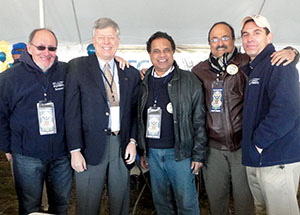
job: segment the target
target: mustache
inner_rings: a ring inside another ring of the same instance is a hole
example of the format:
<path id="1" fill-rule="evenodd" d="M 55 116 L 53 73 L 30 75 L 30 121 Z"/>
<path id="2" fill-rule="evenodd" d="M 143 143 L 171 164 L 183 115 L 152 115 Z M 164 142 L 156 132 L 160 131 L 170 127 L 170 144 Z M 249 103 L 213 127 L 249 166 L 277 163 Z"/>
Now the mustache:
<path id="1" fill-rule="evenodd" d="M 223 46 L 218 46 L 217 45 L 216 50 L 222 49 L 226 49 L 229 48 L 225 45 L 221 45 Z"/>

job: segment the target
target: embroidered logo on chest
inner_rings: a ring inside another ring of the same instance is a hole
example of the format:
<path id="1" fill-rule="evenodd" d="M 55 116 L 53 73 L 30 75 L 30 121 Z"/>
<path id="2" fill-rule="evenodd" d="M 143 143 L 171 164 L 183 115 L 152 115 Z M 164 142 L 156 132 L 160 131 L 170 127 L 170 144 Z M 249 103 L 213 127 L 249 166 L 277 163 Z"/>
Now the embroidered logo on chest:
<path id="1" fill-rule="evenodd" d="M 53 82 L 52 84 L 55 91 L 63 90 L 64 88 L 64 81 L 56 81 L 58 82 Z"/>
<path id="2" fill-rule="evenodd" d="M 250 85 L 259 85 L 260 78 L 252 78 L 251 80 L 250 78 L 248 82 L 250 87 Z"/>

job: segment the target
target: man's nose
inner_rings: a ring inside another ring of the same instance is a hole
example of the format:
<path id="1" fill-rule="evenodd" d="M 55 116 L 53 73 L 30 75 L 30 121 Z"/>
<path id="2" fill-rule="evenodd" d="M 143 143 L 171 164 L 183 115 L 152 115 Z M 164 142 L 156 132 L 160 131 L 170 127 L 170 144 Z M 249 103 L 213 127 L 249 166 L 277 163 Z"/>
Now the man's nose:
<path id="1" fill-rule="evenodd" d="M 249 34 L 248 39 L 248 41 L 253 41 L 255 36 L 253 34 Z"/>
<path id="2" fill-rule="evenodd" d="M 104 42 L 107 43 L 109 43 L 109 39 L 108 36 L 105 36 L 104 38 Z"/>
<path id="3" fill-rule="evenodd" d="M 164 51 L 160 51 L 159 54 L 160 57 L 166 56 L 165 55 Z"/>
<path id="4" fill-rule="evenodd" d="M 222 46 L 224 43 L 222 39 L 220 37 L 217 43 L 219 46 Z"/>

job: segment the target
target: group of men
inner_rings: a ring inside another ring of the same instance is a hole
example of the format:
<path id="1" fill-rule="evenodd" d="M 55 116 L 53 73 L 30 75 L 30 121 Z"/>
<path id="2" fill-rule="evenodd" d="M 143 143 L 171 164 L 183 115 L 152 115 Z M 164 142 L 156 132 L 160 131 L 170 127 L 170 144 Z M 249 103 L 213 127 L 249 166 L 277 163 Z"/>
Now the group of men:
<path id="1" fill-rule="evenodd" d="M 131 66 L 124 67 L 116 59 L 120 32 L 118 24 L 109 18 L 100 18 L 94 23 L 93 36 L 94 54 L 74 59 L 67 64 L 58 61 L 56 53 L 58 43 L 55 35 L 50 29 L 36 29 L 30 35 L 28 44 L 18 63 L 0 75 L 0 149 L 4 151 L 8 160 L 13 159 L 16 189 L 19 201 L 19 214 L 27 214 L 40 211 L 43 183 L 46 182 L 50 214 L 67 214 L 72 182 L 72 167 L 75 171 L 76 184 L 77 214 L 99 214 L 103 185 L 107 182 L 110 210 L 110 214 L 129 214 L 130 186 L 129 172 L 139 150 L 141 166 L 149 168 L 153 200 L 158 215 L 167 214 L 196 215 L 200 213 L 194 175 L 202 168 L 212 214 L 227 214 L 231 186 L 234 198 L 235 214 L 264 214 L 299 214 L 296 196 L 299 180 L 300 166 L 299 119 L 300 115 L 299 78 L 294 64 L 276 66 L 272 64 L 287 64 L 294 61 L 295 51 L 291 48 L 274 53 L 271 29 L 267 20 L 261 16 L 250 16 L 242 21 L 242 37 L 245 54 L 239 53 L 234 45 L 235 37 L 233 28 L 227 22 L 219 22 L 213 25 L 208 34 L 208 40 L 211 50 L 209 59 L 196 65 L 191 72 L 180 69 L 173 57 L 177 46 L 171 36 L 163 32 L 156 32 L 147 40 L 147 49 L 153 66 L 146 71 L 141 81 L 139 72 Z"/>
<path id="2" fill-rule="evenodd" d="M 259 167 L 255 169 L 265 172 L 266 166 L 273 166 L 276 170 L 275 164 L 285 164 L 298 161 L 296 157 L 292 157 L 287 162 L 285 149 L 280 150 L 284 158 L 269 154 L 260 158 L 258 163 L 258 157 L 248 159 L 249 148 L 255 148 L 253 153 L 259 155 L 256 151 L 256 144 L 263 145 L 271 134 L 276 135 L 283 125 L 282 123 L 269 122 L 268 126 L 259 143 L 252 141 L 258 129 L 263 120 L 272 120 L 272 117 L 282 120 L 286 120 L 285 115 L 281 111 L 285 112 L 290 108 L 296 108 L 291 113 L 294 119 L 286 123 L 297 124 L 299 115 L 299 98 L 297 89 L 298 81 L 295 65 L 290 65 L 285 67 L 279 66 L 282 62 L 285 66 L 295 58 L 292 51 L 288 61 L 283 55 L 288 54 L 285 50 L 279 51 L 276 57 L 274 49 L 264 56 L 266 58 L 264 63 L 260 64 L 261 68 L 284 71 L 293 70 L 294 80 L 288 80 L 296 86 L 287 90 L 297 97 L 288 102 L 273 99 L 273 97 L 266 95 L 263 99 L 261 94 L 267 94 L 271 92 L 278 95 L 277 91 L 287 93 L 284 89 L 269 89 L 268 84 L 261 86 L 265 81 L 258 77 L 248 80 L 252 73 L 245 73 L 247 67 L 251 67 L 254 60 L 266 47 L 271 46 L 271 40 L 266 41 L 267 33 L 264 29 L 270 29 L 268 21 L 263 16 L 252 16 L 244 19 L 253 24 L 252 35 L 245 39 L 244 35 L 249 36 L 248 32 L 244 33 L 245 21 L 242 22 L 242 34 L 243 46 L 246 54 L 239 53 L 234 45 L 235 37 L 233 28 L 227 22 L 217 22 L 211 28 L 208 34 L 208 40 L 211 51 L 209 58 L 195 66 L 192 71 L 201 81 L 204 87 L 207 116 L 206 124 L 208 139 L 209 154 L 206 165 L 203 169 L 203 176 L 212 214 L 228 214 L 230 192 L 232 191 L 234 202 L 234 208 L 235 214 L 264 214 L 267 207 L 268 214 L 299 214 L 288 212 L 289 204 L 283 203 L 285 189 L 271 181 L 269 185 L 274 193 L 268 195 L 265 190 L 267 185 L 262 182 L 256 183 L 256 189 L 261 191 L 259 200 L 256 195 L 253 186 L 250 182 L 249 176 L 246 172 L 246 166 Z M 278 78 L 286 80 L 288 73 L 274 71 Z M 280 110 L 273 115 L 267 115 L 272 107 L 280 105 Z M 262 90 L 254 96 L 248 90 L 252 87 Z M 299 154 L 299 143 L 292 143 L 294 152 Z M 293 188 L 293 194 L 289 194 L 295 204 L 297 187 Z M 295 171 L 298 177 L 290 177 L 298 187 L 299 171 Z M 271 143 L 276 148 L 280 147 L 276 141 L 279 137 L 273 138 Z M 258 101 L 265 102 L 263 107 L 256 107 Z M 277 162 L 265 162 L 272 156 Z M 256 119 L 255 124 L 250 126 L 250 119 Z M 299 128 L 292 128 L 288 126 L 294 133 Z M 268 147 L 264 145 L 264 149 L 267 153 Z M 252 95 L 245 99 L 244 95 Z M 284 139 L 281 144 L 287 144 Z M 297 133 L 293 138 L 298 138 Z M 275 177 L 273 174 L 269 179 Z M 271 201 L 274 208 L 270 206 Z M 273 66 L 276 62 L 278 66 Z M 242 142 L 244 146 L 241 148 Z"/>

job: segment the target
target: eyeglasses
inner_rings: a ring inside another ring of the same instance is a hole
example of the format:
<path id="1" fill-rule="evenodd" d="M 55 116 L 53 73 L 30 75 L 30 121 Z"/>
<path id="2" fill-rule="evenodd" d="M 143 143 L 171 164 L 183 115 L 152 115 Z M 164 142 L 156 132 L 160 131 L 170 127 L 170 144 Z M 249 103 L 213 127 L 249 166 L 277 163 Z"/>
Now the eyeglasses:
<path id="1" fill-rule="evenodd" d="M 220 38 L 213 37 L 215 38 L 210 39 L 210 42 L 215 43 L 219 42 L 220 40 L 225 41 L 227 41 L 231 39 L 229 36 L 224 36 Z"/>
<path id="2" fill-rule="evenodd" d="M 40 51 L 44 51 L 47 47 L 48 51 L 53 52 L 55 52 L 57 49 L 57 47 L 49 46 L 48 47 L 44 46 L 37 46 L 32 43 L 30 44 L 32 45 L 38 49 Z"/>

